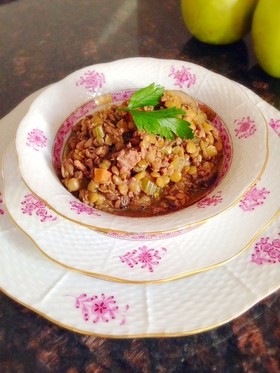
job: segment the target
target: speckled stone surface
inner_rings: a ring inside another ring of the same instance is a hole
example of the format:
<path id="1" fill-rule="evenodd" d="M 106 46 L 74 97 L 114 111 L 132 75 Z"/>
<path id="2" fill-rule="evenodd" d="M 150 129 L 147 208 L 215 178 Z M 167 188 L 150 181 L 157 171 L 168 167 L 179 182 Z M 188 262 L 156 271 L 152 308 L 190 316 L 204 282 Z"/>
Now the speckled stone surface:
<path id="1" fill-rule="evenodd" d="M 251 48 L 250 33 L 244 40 L 229 46 L 212 46 L 197 42 L 188 32 L 181 17 L 179 0 L 78 0 L 28 0 L 8 1 L 0 1 L 0 118 L 5 115 L 27 96 L 38 89 L 62 78 L 74 70 L 91 64 L 136 56 L 179 59 L 194 62 L 243 84 L 255 92 L 268 102 L 280 109 L 280 80 L 269 77 L 257 65 Z M 86 373 L 131 372 L 135 373 L 236 372 L 261 373 L 280 372 L 280 292 L 278 291 L 233 321 L 212 331 L 188 337 L 112 340 L 82 335 L 62 329 L 14 302 L 4 294 L 0 295 L 0 373 L 7 373 Z"/>

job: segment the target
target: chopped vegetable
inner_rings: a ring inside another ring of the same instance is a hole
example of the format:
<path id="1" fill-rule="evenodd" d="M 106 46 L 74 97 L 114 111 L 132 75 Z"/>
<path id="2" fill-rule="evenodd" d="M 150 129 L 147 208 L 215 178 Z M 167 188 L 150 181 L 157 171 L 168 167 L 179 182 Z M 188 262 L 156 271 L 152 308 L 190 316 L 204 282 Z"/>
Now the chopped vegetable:
<path id="1" fill-rule="evenodd" d="M 159 195 L 161 189 L 153 182 L 147 178 L 143 178 L 145 179 L 142 179 L 142 189 L 145 193 L 145 194 L 153 196 Z"/>
<path id="2" fill-rule="evenodd" d="M 94 127 L 92 131 L 94 136 L 98 139 L 103 139 L 105 135 L 103 128 L 103 126 L 101 125 L 97 125 L 99 126 Z"/>
<path id="3" fill-rule="evenodd" d="M 105 183 L 109 181 L 111 177 L 112 173 L 107 170 L 103 168 L 95 168 L 94 171 L 94 182 L 99 183 Z"/>

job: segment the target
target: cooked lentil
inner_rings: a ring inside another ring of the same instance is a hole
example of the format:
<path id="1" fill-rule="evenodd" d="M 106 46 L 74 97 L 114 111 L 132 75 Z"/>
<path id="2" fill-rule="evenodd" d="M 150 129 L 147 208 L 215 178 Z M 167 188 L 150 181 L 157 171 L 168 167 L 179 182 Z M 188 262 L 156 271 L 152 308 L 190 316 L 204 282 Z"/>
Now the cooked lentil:
<path id="1" fill-rule="evenodd" d="M 214 126 L 207 115 L 207 110 L 203 110 L 198 104 L 191 99 L 185 101 L 183 96 L 175 91 L 166 91 L 162 97 L 160 108 L 148 107 L 143 110 L 151 110 L 175 106 L 186 111 L 182 118 L 189 122 L 194 133 L 194 139 L 182 139 L 178 137 L 171 141 L 152 134 L 138 131 L 130 113 L 118 110 L 119 106 L 110 104 L 106 107 L 87 116 L 75 124 L 64 148 L 60 178 L 65 187 L 83 202 L 101 210 L 120 215 L 135 216 L 149 216 L 165 214 L 188 206 L 205 196 L 217 178 L 223 157 L 223 145 L 220 133 Z"/>

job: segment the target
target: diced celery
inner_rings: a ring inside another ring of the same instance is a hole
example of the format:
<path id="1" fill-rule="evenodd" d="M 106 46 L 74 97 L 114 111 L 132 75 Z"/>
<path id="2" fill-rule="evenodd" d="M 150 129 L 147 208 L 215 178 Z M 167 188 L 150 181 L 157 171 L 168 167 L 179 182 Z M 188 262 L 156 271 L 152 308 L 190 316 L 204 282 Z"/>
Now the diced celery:
<path id="1" fill-rule="evenodd" d="M 101 125 L 97 125 L 99 126 L 94 127 L 92 131 L 94 136 L 98 139 L 103 139 L 105 135 L 103 128 L 103 126 Z"/>
<path id="2" fill-rule="evenodd" d="M 152 181 L 147 178 L 145 178 L 141 180 L 142 189 L 146 195 L 155 196 L 159 194 L 160 194 L 161 189 Z"/>

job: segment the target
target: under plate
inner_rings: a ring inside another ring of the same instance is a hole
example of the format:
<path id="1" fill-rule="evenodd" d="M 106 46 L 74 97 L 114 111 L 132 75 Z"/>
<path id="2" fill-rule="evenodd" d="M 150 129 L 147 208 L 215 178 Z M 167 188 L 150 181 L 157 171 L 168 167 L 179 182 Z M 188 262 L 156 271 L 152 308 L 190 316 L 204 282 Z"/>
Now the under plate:
<path id="1" fill-rule="evenodd" d="M 32 243 L 9 219 L 4 203 L 0 197 L 0 217 L 1 261 L 0 284 L 4 292 L 12 298 L 60 326 L 86 334 L 113 337 L 141 337 L 186 335 L 208 330 L 224 323 L 238 316 L 260 300 L 278 289 L 280 285 L 279 263 L 280 259 L 280 223 L 279 215 L 244 253 L 224 266 L 198 275 L 167 283 L 147 285 L 119 284 L 94 278 L 64 269 L 48 260 L 35 247 Z M 0 138 L 1 150 L 8 145 L 14 136 L 18 123 L 38 93 L 34 93 L 1 121 L 0 128 Z M 270 139 L 274 144 L 279 143 L 280 121 L 280 113 L 255 95 L 247 90 L 246 91 L 261 110 L 270 126 Z M 1 197 L 3 192 L 2 180 L 0 180 Z"/>
<path id="2" fill-rule="evenodd" d="M 55 262 L 64 266 L 96 277 L 113 281 L 141 283 L 148 282 L 162 282 L 177 279 L 217 267 L 232 259 L 243 252 L 257 238 L 278 209 L 280 182 L 279 154 L 277 141 L 271 137 L 269 143 L 269 149 L 270 155 L 268 164 L 262 177 L 237 205 L 222 215 L 217 216 L 201 226 L 189 232 L 173 237 L 150 241 L 136 240 L 125 240 L 104 235 L 70 221 L 57 214 L 47 207 L 45 203 L 33 194 L 29 190 L 21 179 L 17 166 L 16 153 L 14 143 L 10 144 L 4 157 L 3 165 L 4 177 L 4 196 L 7 209 L 15 222 L 33 241 L 36 246 L 49 258 Z"/>

